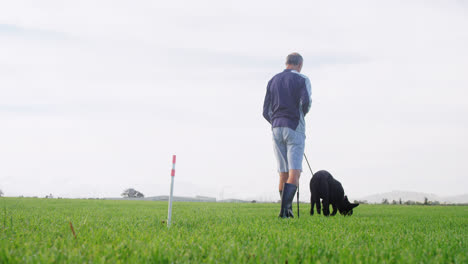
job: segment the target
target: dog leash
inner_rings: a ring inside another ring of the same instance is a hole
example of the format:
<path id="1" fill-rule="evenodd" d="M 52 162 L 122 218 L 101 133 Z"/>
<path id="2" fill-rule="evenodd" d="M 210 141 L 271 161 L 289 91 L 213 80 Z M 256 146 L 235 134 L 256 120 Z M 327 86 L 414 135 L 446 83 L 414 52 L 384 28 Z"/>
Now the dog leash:
<path id="1" fill-rule="evenodd" d="M 299 219 L 299 186 L 298 184 L 297 199 L 297 203 L 298 217 Z M 305 153 L 304 152 L 304 156 L 305 158 L 311 173 L 313 176 L 313 173 L 309 162 Z"/>
<path id="2" fill-rule="evenodd" d="M 298 211 L 297 215 L 298 213 L 298 219 L 300 217 L 299 210 L 299 186 L 298 184 L 297 195 L 297 213 Z"/>

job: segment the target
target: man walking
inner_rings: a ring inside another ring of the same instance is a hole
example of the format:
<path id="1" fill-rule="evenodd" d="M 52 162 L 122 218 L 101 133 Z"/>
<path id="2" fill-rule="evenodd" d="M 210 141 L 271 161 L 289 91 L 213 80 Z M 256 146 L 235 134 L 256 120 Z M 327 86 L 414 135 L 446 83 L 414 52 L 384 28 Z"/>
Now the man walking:
<path id="1" fill-rule="evenodd" d="M 311 85 L 309 79 L 304 75 L 300 73 L 303 63 L 303 59 L 301 55 L 297 53 L 293 53 L 287 56 L 286 63 L 286 69 L 282 72 L 274 76 L 268 83 L 263 109 L 263 115 L 268 122 L 272 125 L 274 152 L 277 160 L 279 176 L 279 190 L 281 198 L 281 208 L 279 217 L 286 218 L 293 217 L 292 204 L 299 182 L 299 178 L 302 171 L 302 162 L 304 153 L 305 139 L 305 122 L 304 118 L 311 106 Z"/>

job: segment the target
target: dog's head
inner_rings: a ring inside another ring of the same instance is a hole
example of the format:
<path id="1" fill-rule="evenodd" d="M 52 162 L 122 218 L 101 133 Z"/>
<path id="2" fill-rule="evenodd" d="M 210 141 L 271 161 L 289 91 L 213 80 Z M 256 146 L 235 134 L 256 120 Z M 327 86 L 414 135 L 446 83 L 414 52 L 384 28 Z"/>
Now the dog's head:
<path id="1" fill-rule="evenodd" d="M 357 207 L 360 204 L 358 203 L 350 203 L 347 197 L 348 196 L 344 196 L 341 206 L 341 208 L 339 208 L 340 214 L 344 215 L 345 216 L 351 216 L 353 213 L 353 208 Z"/>

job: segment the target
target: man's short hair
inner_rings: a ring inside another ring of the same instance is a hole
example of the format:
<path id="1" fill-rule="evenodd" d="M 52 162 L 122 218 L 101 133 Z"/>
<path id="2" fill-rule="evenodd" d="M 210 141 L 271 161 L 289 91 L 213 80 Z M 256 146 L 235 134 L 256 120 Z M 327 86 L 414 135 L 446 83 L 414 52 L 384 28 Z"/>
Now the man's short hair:
<path id="1" fill-rule="evenodd" d="M 303 59 L 301 55 L 299 53 L 293 52 L 295 53 L 292 53 L 287 56 L 286 63 L 288 65 L 299 65 L 303 63 Z"/>

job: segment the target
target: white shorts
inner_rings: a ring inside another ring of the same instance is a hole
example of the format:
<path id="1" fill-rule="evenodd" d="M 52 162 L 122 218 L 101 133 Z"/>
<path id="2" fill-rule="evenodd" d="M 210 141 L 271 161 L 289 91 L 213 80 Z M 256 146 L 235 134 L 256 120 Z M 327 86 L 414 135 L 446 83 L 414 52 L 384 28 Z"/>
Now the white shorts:
<path id="1" fill-rule="evenodd" d="M 274 150 L 278 165 L 278 172 L 289 172 L 289 170 L 300 170 L 302 173 L 302 162 L 304 153 L 305 143 L 305 134 L 300 132 L 295 131 L 290 128 L 286 127 L 276 127 L 272 129 L 273 136 Z"/>

